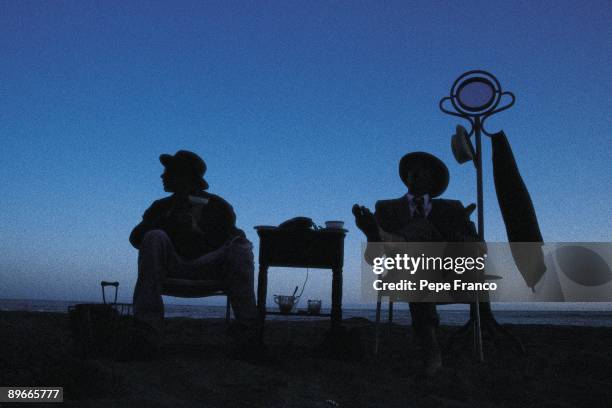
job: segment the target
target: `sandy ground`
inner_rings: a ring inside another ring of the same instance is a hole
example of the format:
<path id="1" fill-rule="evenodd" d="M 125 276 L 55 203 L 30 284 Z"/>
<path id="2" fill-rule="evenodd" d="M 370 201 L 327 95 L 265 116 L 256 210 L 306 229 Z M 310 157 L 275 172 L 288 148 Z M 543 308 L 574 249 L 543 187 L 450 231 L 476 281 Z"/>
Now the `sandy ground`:
<path id="1" fill-rule="evenodd" d="M 486 363 L 477 363 L 472 355 L 468 340 L 446 341 L 456 328 L 441 327 L 440 334 L 445 366 L 432 381 L 419 376 L 419 352 L 409 327 L 383 325 L 379 356 L 374 355 L 374 325 L 367 320 L 351 319 L 344 322 L 355 351 L 339 360 L 323 355 L 316 345 L 322 341 L 329 326 L 328 321 L 273 321 L 266 325 L 266 342 L 274 358 L 270 364 L 255 364 L 233 359 L 229 356 L 224 320 L 169 319 L 162 358 L 149 362 L 120 363 L 109 360 L 85 360 L 73 357 L 68 317 L 64 314 L 11 312 L 0 312 L 0 385 L 9 386 L 57 385 L 65 386 L 66 406 L 85 407 L 127 407 L 138 406 L 161 407 L 537 407 L 612 407 L 612 328 L 596 328 L 549 326 L 507 326 L 525 345 L 528 354 L 522 356 L 508 340 L 495 346 L 490 340 L 486 344 Z"/>

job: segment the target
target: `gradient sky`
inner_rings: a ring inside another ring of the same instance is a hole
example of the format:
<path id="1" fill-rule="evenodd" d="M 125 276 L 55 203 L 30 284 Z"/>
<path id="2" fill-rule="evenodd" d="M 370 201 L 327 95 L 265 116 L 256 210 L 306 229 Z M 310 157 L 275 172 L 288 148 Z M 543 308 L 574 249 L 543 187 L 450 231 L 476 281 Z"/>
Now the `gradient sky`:
<path id="1" fill-rule="evenodd" d="M 330 218 L 347 221 L 344 302 L 359 302 L 359 253 L 362 236 L 355 226 L 349 208 L 356 202 L 372 207 L 377 199 L 398 197 L 405 192 L 397 173 L 398 159 L 406 152 L 423 149 L 439 156 L 448 164 L 452 179 L 445 197 L 475 202 L 474 168 L 456 164 L 450 150 L 450 138 L 459 119 L 442 114 L 436 106 L 459 74 L 470 69 L 489 69 L 518 98 L 515 107 L 489 120 L 489 131 L 505 129 L 535 205 L 545 241 L 610 241 L 612 237 L 611 185 L 612 121 L 612 4 L 608 1 L 486 1 L 474 2 L 279 1 L 273 2 L 0 1 L 0 137 L 2 141 L 0 184 L 0 298 L 97 299 L 100 279 L 120 280 L 122 300 L 129 300 L 135 279 L 137 252 L 127 243 L 129 233 L 151 201 L 162 196 L 158 154 L 187 148 L 201 154 L 208 163 L 210 191 L 222 195 L 236 208 L 238 224 L 255 243 L 254 225 L 275 224 L 297 215 L 311 216 L 319 225 Z M 485 208 L 487 240 L 503 242 L 506 238 L 492 183 L 489 142 L 485 144 Z M 289 293 L 304 280 L 305 271 L 272 269 L 268 294 Z M 329 307 L 330 273 L 314 270 L 304 297 L 319 297 Z"/>

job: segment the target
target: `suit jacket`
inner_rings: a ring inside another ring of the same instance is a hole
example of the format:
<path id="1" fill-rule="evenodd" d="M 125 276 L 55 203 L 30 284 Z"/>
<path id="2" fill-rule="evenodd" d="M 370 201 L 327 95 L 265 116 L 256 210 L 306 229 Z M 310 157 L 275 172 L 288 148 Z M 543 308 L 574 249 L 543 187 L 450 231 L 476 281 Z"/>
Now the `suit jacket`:
<path id="1" fill-rule="evenodd" d="M 457 200 L 439 199 L 431 199 L 431 210 L 427 219 L 441 235 L 441 241 L 454 242 L 463 242 L 467 237 L 475 236 L 474 226 L 461 202 Z M 380 228 L 388 233 L 400 235 L 406 238 L 409 236 L 408 232 L 413 219 L 411 215 L 408 198 L 404 196 L 397 199 L 383 200 L 377 202 L 375 208 L 375 216 Z"/>
<path id="2" fill-rule="evenodd" d="M 405 195 L 396 199 L 378 201 L 375 206 L 375 216 L 380 229 L 382 241 L 409 242 L 414 241 L 455 242 L 478 241 L 477 235 L 474 223 L 470 221 L 469 215 L 460 201 L 444 199 L 431 199 L 432 208 L 426 220 L 433 225 L 435 232 L 429 239 L 414 239 L 414 226 L 408 199 Z M 380 244 L 373 247 L 369 245 L 365 255 L 366 260 L 370 260 L 374 257 L 380 256 Z"/>

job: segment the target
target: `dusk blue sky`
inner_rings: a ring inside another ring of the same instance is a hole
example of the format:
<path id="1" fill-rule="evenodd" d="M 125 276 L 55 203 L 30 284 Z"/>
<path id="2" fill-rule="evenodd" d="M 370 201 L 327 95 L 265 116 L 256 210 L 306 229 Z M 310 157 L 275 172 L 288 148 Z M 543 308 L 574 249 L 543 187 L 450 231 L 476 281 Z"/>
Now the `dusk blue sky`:
<path id="1" fill-rule="evenodd" d="M 137 252 L 128 244 L 128 234 L 151 202 L 162 196 L 158 155 L 189 148 L 207 161 L 210 191 L 222 195 L 234 206 L 240 226 L 256 244 L 255 224 L 277 224 L 295 215 L 308 215 L 320 224 L 329 219 L 345 220 L 347 229 L 344 301 L 359 302 L 359 254 L 362 235 L 355 227 L 350 210 L 354 202 L 372 207 L 377 199 L 398 197 L 406 192 L 396 170 L 401 155 L 418 149 L 436 154 L 448 164 L 452 179 L 444 197 L 475 202 L 474 166 L 456 164 L 450 151 L 450 137 L 460 120 L 440 113 L 438 104 L 457 76 L 470 69 L 484 69 L 496 74 L 505 89 L 516 93 L 517 105 L 487 122 L 490 131 L 505 129 L 539 217 L 545 241 L 610 241 L 612 236 L 611 186 L 612 120 L 612 4 L 608 1 L 488 1 L 474 2 L 280 1 L 272 2 L 0 1 L 0 136 L 2 143 L 0 183 L 0 298 L 98 299 L 99 280 L 120 280 L 122 301 L 130 299 L 135 280 Z M 507 240 L 492 184 L 489 144 L 485 140 L 485 211 L 487 240 Z M 287 293 L 303 281 L 305 270 L 271 270 L 269 294 Z M 323 298 L 324 307 L 329 305 L 330 273 L 314 270 L 303 296 Z"/>

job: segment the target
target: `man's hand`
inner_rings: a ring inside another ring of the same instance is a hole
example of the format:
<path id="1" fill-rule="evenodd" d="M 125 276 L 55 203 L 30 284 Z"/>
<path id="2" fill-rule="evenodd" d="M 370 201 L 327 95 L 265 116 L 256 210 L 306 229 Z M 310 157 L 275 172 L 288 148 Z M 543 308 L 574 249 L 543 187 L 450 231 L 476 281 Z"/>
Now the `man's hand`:
<path id="1" fill-rule="evenodd" d="M 165 224 L 166 228 L 176 233 L 188 233 L 196 227 L 195 217 L 190 213 L 191 205 L 189 197 L 186 193 L 176 193 L 174 197 L 172 206 L 169 211 L 166 217 Z"/>
<path id="2" fill-rule="evenodd" d="M 468 218 L 470 217 L 473 212 L 477 207 L 476 204 L 472 203 L 465 207 L 465 213 Z"/>
<path id="3" fill-rule="evenodd" d="M 172 211 L 168 216 L 166 220 L 166 226 L 170 229 L 176 231 L 185 232 L 190 231 L 194 228 L 195 224 L 193 216 L 189 212 L 177 211 Z"/>
<path id="4" fill-rule="evenodd" d="M 355 204 L 352 208 L 352 212 L 355 217 L 355 221 L 358 228 L 365 234 L 369 241 L 376 241 L 380 239 L 379 236 L 380 236 L 377 222 L 373 213 L 366 207 Z"/>

